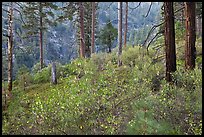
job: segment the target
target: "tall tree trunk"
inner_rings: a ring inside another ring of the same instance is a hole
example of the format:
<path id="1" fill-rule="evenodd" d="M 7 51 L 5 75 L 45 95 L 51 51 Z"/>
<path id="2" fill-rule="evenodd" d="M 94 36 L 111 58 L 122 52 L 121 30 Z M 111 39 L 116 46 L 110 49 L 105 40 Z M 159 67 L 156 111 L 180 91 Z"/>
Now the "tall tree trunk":
<path id="1" fill-rule="evenodd" d="M 126 8 L 125 21 L 125 26 L 124 39 L 124 47 L 126 47 L 127 37 L 127 27 L 128 13 L 128 2 L 126 2 Z"/>
<path id="2" fill-rule="evenodd" d="M 40 44 L 39 42 L 40 46 L 40 67 L 42 70 L 43 66 L 43 38 L 42 34 L 43 36 L 42 29 L 42 5 L 40 1 L 39 13 L 40 15 L 40 27 L 39 40 Z"/>
<path id="3" fill-rule="evenodd" d="M 80 12 L 80 57 L 83 58 L 85 57 L 85 46 L 84 31 L 84 8 L 82 2 L 79 2 Z"/>
<path id="4" fill-rule="evenodd" d="M 175 42 L 175 38 L 174 17 L 173 2 L 164 2 L 164 10 L 165 26 L 165 39 L 166 55 L 166 80 L 169 82 L 173 81 L 172 80 L 171 73 L 176 71 L 176 59 Z"/>
<path id="5" fill-rule="evenodd" d="M 121 58 L 122 50 L 122 2 L 118 2 L 118 48 L 119 46 L 118 51 L 118 66 L 121 66 L 122 64 Z"/>
<path id="6" fill-rule="evenodd" d="M 12 88 L 12 71 L 13 67 L 12 69 L 13 65 L 12 63 L 13 61 L 13 4 L 11 1 L 11 6 L 9 8 L 8 19 L 9 19 L 8 23 L 9 21 L 8 28 L 8 96 L 11 97 L 12 97 L 12 92 L 11 94 Z"/>
<path id="7" fill-rule="evenodd" d="M 195 24 L 195 2 L 185 2 L 185 6 L 186 26 L 186 38 L 185 55 L 185 65 L 186 69 L 194 69 L 195 67 L 196 52 L 195 43 L 196 39 Z"/>
<path id="8" fill-rule="evenodd" d="M 95 51 L 95 2 L 92 2 L 92 36 L 91 49 L 91 53 L 94 53 Z"/>

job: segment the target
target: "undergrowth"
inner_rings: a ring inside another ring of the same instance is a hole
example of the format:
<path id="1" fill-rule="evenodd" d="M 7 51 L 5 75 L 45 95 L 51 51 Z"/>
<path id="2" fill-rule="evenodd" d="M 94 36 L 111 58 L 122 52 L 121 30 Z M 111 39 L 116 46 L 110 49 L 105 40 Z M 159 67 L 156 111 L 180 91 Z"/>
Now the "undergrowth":
<path id="1" fill-rule="evenodd" d="M 21 82 L 13 92 L 14 97 L 7 110 L 3 112 L 3 126 L 2 130 L 3 134 L 88 134 L 86 135 L 95 134 L 156 134 L 202 134 L 202 76 L 202 70 L 197 65 L 195 70 L 191 71 L 185 71 L 183 66 L 178 66 L 177 71 L 173 74 L 174 82 L 173 84 L 166 83 L 164 77 L 165 71 L 164 64 L 160 61 L 152 61 L 155 57 L 155 53 L 151 48 L 147 56 L 146 49 L 135 47 L 133 48 L 129 47 L 123 51 L 122 58 L 123 65 L 117 68 L 117 55 L 115 51 L 110 54 L 105 53 L 95 54 L 89 59 L 77 59 L 66 65 L 57 64 L 57 70 L 58 84 L 53 86 L 50 82 L 50 65 L 41 71 L 35 69 L 34 73 L 29 74 L 30 77 L 29 84 L 24 92 Z M 19 78 L 22 79 L 22 74 Z"/>

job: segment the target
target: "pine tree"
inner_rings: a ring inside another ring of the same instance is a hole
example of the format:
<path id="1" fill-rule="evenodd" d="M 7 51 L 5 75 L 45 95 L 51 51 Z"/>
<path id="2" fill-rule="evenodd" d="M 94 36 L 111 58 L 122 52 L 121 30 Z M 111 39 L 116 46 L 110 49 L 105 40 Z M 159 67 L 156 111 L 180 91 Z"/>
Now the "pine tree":
<path id="1" fill-rule="evenodd" d="M 105 26 L 100 31 L 100 36 L 99 36 L 101 44 L 104 45 L 106 45 L 108 49 L 108 53 L 111 53 L 111 50 L 113 42 L 117 36 L 117 29 L 113 27 L 112 22 L 111 24 L 110 20 L 108 20 Z"/>
<path id="2" fill-rule="evenodd" d="M 121 66 L 122 64 L 121 58 L 122 50 L 122 2 L 118 2 L 118 66 Z"/>
<path id="3" fill-rule="evenodd" d="M 127 37 L 127 33 L 128 23 L 127 25 L 128 17 L 128 2 L 126 2 L 126 7 L 125 20 L 125 26 L 124 39 L 124 47 L 126 47 Z"/>
<path id="4" fill-rule="evenodd" d="M 185 65 L 186 69 L 194 69 L 195 67 L 196 51 L 195 43 L 196 39 L 195 24 L 195 2 L 185 2 L 185 8 L 186 24 L 186 38 L 185 55 Z"/>
<path id="5" fill-rule="evenodd" d="M 96 13 L 95 8 L 95 2 L 92 2 L 92 35 L 91 42 L 92 40 L 91 45 L 91 53 L 94 53 L 95 51 L 95 11 Z"/>
<path id="6" fill-rule="evenodd" d="M 57 7 L 54 3 L 50 2 L 26 2 L 24 5 L 23 14 L 24 12 L 26 23 L 23 27 L 27 29 L 28 30 L 26 35 L 31 36 L 29 37 L 35 36 L 36 38 L 39 33 L 39 40 L 40 54 L 40 58 L 41 70 L 43 67 L 43 34 L 48 27 L 48 26 L 53 25 L 57 24 L 56 23 L 54 20 L 55 17 L 53 11 L 57 9 Z"/>
<path id="7" fill-rule="evenodd" d="M 176 59 L 175 42 L 175 36 L 174 21 L 174 17 L 173 2 L 164 2 L 164 10 L 165 26 L 165 39 L 166 55 L 166 80 L 169 82 L 173 81 L 172 80 L 171 73 L 176 71 Z"/>

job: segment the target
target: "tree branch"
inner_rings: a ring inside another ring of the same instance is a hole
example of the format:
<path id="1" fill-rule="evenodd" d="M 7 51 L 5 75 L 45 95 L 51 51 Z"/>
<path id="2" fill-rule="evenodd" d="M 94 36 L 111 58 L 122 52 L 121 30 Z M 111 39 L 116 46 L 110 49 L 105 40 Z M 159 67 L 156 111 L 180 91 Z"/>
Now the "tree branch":
<path id="1" fill-rule="evenodd" d="M 149 7 L 148 11 L 145 17 L 145 19 L 148 15 L 152 6 L 152 1 Z"/>
<path id="2" fill-rule="evenodd" d="M 133 8 L 129 6 L 127 7 L 130 8 L 132 10 L 133 10 L 139 7 L 141 3 L 140 1 L 139 4 L 137 6 Z"/>
<path id="3" fill-rule="evenodd" d="M 110 2 L 112 3 L 105 9 L 105 11 L 109 9 L 110 7 L 114 2 Z"/>
<path id="4" fill-rule="evenodd" d="M 20 3 L 16 2 L 17 5 L 22 9 L 23 9 L 23 7 Z"/>
<path id="5" fill-rule="evenodd" d="M 24 25 L 25 25 L 25 22 L 24 21 L 21 13 L 18 9 L 14 8 L 14 10 L 16 10 L 20 15 L 20 17 Z"/>
<path id="6" fill-rule="evenodd" d="M 186 7 L 183 7 L 179 9 L 174 12 L 174 14 L 184 9 Z"/>
<path id="7" fill-rule="evenodd" d="M 146 48 L 147 50 L 148 53 L 148 49 L 150 45 L 156 37 L 159 38 L 157 36 L 160 34 L 164 33 L 164 30 L 160 31 L 151 39 L 151 40 L 148 44 Z M 161 34 L 160 36 L 162 36 Z"/>
<path id="8" fill-rule="evenodd" d="M 164 24 L 166 22 L 164 21 L 161 23 L 153 26 L 149 32 L 146 39 L 145 40 L 142 46 L 144 46 L 146 43 L 149 37 L 154 30 L 155 29 L 160 26 Z"/>
<path id="9" fill-rule="evenodd" d="M 9 13 L 9 11 L 3 8 L 2 7 L 3 11 L 4 11 L 8 13 Z"/>

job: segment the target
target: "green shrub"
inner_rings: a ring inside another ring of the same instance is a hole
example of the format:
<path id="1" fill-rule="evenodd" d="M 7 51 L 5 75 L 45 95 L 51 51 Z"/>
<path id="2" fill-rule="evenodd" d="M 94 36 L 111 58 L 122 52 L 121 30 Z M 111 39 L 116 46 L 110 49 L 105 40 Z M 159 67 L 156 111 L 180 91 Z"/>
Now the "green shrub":
<path id="1" fill-rule="evenodd" d="M 49 67 L 44 68 L 40 71 L 35 74 L 34 74 L 33 78 L 34 76 L 34 80 L 33 80 L 35 84 L 44 83 L 52 81 L 51 80 L 51 66 L 47 66 Z"/>
<path id="2" fill-rule="evenodd" d="M 33 79 L 30 73 L 28 68 L 24 65 L 18 70 L 17 77 L 17 81 L 15 82 L 17 82 L 19 87 L 24 89 L 26 87 L 30 85 L 31 83 L 32 85 Z"/>
<path id="3" fill-rule="evenodd" d="M 170 84 L 164 82 L 162 88 L 158 97 L 162 105 L 161 106 L 160 111 L 162 111 L 163 115 L 162 117 L 169 121 L 173 127 L 179 127 L 181 131 L 181 134 L 201 134 L 202 132 L 202 83 L 202 79 L 201 70 L 197 68 L 195 70 L 189 71 L 184 71 L 182 67 L 178 67 L 178 69 L 173 75 L 174 80 L 175 84 L 173 85 L 168 85 Z"/>
<path id="4" fill-rule="evenodd" d="M 174 84 L 166 83 L 164 78 L 165 74 L 165 64 L 161 61 L 153 61 L 155 52 L 151 48 L 148 56 L 146 50 L 138 47 L 133 48 L 129 47 L 122 54 L 123 65 L 120 67 L 117 66 L 117 54 L 114 50 L 111 54 L 100 54 L 94 55 L 89 59 L 77 59 L 66 65 L 57 64 L 57 76 L 61 79 L 57 85 L 43 84 L 50 81 L 51 69 L 51 65 L 34 74 L 34 82 L 39 84 L 35 92 L 44 91 L 44 92 L 37 94 L 30 93 L 22 94 L 23 92 L 14 91 L 15 99 L 8 108 L 9 119 L 3 118 L 3 134 L 81 134 L 104 134 L 151 134 L 202 134 L 202 80 L 201 69 L 197 68 L 192 71 L 185 72 L 183 66 L 178 66 L 177 70 L 173 75 Z M 133 60 L 136 63 L 133 65 Z"/>

